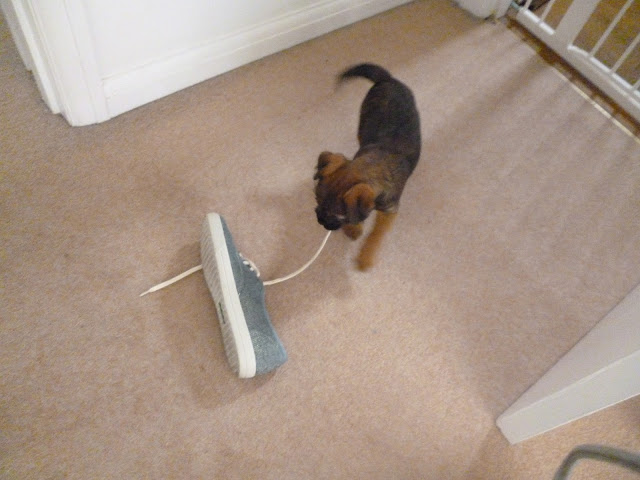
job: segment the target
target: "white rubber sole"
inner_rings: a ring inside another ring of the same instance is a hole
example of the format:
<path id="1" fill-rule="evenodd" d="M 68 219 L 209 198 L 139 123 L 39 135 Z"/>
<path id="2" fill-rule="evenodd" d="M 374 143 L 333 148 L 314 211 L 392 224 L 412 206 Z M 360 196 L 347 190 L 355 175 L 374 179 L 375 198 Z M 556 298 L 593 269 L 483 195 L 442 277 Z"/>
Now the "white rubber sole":
<path id="1" fill-rule="evenodd" d="M 256 357 L 252 342 L 237 290 L 220 215 L 216 213 L 208 213 L 204 223 L 200 243 L 203 272 L 217 310 L 226 356 L 231 367 L 240 378 L 250 378 L 256 375 Z"/>

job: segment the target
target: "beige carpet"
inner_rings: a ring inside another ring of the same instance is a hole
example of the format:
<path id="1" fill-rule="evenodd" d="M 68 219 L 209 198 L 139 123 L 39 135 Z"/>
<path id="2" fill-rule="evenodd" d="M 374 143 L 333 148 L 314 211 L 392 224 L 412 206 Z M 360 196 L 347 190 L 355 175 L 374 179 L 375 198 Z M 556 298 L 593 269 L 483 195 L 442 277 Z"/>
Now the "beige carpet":
<path id="1" fill-rule="evenodd" d="M 478 21 L 444 0 L 413 3 L 254 63 L 93 127 L 73 128 L 47 111 L 2 24 L 0 50 L 0 197 L 1 239 L 0 288 L 0 477 L 10 479 L 548 479 L 572 446 L 582 443 L 602 443 L 640 451 L 640 399 L 635 399 L 518 445 L 510 447 L 493 424 L 495 419 L 640 281 L 640 145 L 599 113 L 503 24 Z M 289 273 L 310 258 L 324 235 L 315 219 L 312 176 L 318 153 L 326 149 L 354 154 L 358 107 L 369 85 L 357 80 L 334 91 L 335 73 L 363 59 L 381 63 L 414 89 L 422 116 L 423 156 L 405 191 L 400 214 L 376 268 L 363 275 L 352 264 L 359 245 L 336 233 L 311 269 L 287 283 L 267 287 L 268 310 L 289 354 L 289 361 L 272 375 L 243 381 L 235 378 L 226 364 L 214 307 L 200 273 L 158 293 L 138 298 L 148 287 L 199 263 L 198 242 L 201 221 L 209 210 L 224 214 L 242 251 L 259 265 L 266 279 Z M 586 462 L 572 478 L 630 479 L 615 469 Z"/>

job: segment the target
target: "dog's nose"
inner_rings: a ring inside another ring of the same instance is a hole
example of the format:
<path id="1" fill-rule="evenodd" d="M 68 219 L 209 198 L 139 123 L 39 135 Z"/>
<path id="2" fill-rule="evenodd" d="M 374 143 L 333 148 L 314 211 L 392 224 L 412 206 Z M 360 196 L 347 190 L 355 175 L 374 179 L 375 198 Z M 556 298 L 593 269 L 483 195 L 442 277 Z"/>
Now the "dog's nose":
<path id="1" fill-rule="evenodd" d="M 341 226 L 340 222 L 336 222 L 328 222 L 322 225 L 328 230 L 332 230 L 331 231 L 337 230 L 342 227 Z"/>
<path id="2" fill-rule="evenodd" d="M 333 231 L 339 229 L 341 226 L 341 222 L 335 218 L 329 216 L 329 217 L 325 216 L 323 212 L 322 212 L 320 208 L 316 208 L 316 214 L 318 223 L 322 225 L 325 229 Z"/>

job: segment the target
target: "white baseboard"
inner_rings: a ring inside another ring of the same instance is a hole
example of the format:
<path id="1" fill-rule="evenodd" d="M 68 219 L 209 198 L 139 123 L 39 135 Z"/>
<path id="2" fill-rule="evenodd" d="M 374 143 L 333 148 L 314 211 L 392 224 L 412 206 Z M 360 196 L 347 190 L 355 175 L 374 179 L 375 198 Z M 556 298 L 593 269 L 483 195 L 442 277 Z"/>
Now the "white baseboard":
<path id="1" fill-rule="evenodd" d="M 319 3 L 305 9 L 288 14 L 210 43 L 152 63 L 128 72 L 107 78 L 103 80 L 104 93 L 109 116 L 112 117 L 182 89 L 256 60 L 387 10 L 406 3 L 411 0 L 332 0 Z"/>

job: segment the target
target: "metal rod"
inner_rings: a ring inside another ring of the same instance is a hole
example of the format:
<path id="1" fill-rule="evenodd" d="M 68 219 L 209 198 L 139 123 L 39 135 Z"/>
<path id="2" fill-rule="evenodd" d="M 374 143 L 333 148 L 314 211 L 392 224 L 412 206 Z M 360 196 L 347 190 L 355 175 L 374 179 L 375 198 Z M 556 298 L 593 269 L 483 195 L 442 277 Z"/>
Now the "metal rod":
<path id="1" fill-rule="evenodd" d="M 640 454 L 611 447 L 600 445 L 580 445 L 570 452 L 556 472 L 553 480 L 566 480 L 572 468 L 576 462 L 582 459 L 591 459 L 606 462 L 626 468 L 632 471 L 640 473 Z"/>

